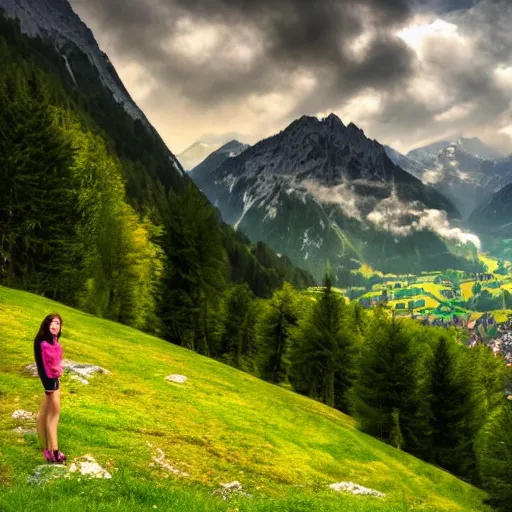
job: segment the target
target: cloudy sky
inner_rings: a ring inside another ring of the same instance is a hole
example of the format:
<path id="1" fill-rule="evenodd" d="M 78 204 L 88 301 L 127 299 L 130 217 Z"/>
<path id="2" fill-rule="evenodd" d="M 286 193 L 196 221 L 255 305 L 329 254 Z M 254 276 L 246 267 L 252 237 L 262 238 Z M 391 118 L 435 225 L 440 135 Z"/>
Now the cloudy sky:
<path id="1" fill-rule="evenodd" d="M 100 46 L 109 56 L 129 92 L 174 153 L 179 153 L 198 139 L 210 141 L 235 133 L 246 142 L 252 143 L 283 129 L 294 119 L 304 114 L 322 116 L 334 111 L 347 125 L 351 120 L 368 135 L 403 152 L 440 139 L 457 135 L 478 136 L 506 154 L 512 153 L 512 13 L 512 1 L 501 0 L 123 0 L 70 0 L 72 6 L 94 33 Z"/>

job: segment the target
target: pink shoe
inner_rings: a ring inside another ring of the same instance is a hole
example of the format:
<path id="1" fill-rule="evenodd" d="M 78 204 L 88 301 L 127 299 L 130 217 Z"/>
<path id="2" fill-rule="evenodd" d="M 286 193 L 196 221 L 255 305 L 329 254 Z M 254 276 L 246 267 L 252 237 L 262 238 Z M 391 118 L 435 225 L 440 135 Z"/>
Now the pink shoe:
<path id="1" fill-rule="evenodd" d="M 53 460 L 53 463 L 61 464 L 65 462 L 67 458 L 63 453 L 55 449 L 51 455 Z"/>
<path id="2" fill-rule="evenodd" d="M 43 449 L 42 454 L 43 452 L 43 456 L 47 463 L 52 463 L 54 462 L 52 454 L 48 449 Z"/>

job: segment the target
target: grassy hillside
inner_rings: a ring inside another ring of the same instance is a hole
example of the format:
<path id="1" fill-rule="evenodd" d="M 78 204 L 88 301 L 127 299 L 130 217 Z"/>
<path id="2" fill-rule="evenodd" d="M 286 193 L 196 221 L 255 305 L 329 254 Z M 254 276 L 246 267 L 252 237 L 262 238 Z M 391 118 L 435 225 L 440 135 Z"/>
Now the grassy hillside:
<path id="1" fill-rule="evenodd" d="M 129 511 L 152 510 L 193 511 L 377 511 L 484 511 L 484 493 L 433 467 L 357 431 L 352 419 L 330 408 L 188 351 L 124 326 L 91 316 L 34 295 L 0 287 L 0 430 L 0 511 Z M 62 342 L 66 358 L 96 364 L 110 370 L 110 375 L 95 375 L 86 386 L 66 375 L 62 378 L 62 414 L 59 432 L 61 449 L 72 459 L 89 453 L 112 472 L 112 480 L 61 479 L 42 486 L 31 486 L 26 482 L 42 459 L 33 434 L 18 435 L 13 429 L 21 423 L 10 416 L 15 409 L 36 411 L 43 393 L 38 379 L 23 371 L 32 360 L 32 340 L 43 317 L 56 309 L 64 318 Z M 327 484 L 349 480 L 387 494 L 385 499 L 337 493 L 329 489 Z M 221 484 L 238 479 L 253 499 L 241 497 L 226 502 L 211 493 Z M 167 461 L 191 476 L 182 478 L 150 465 L 159 448 L 165 453 Z M 163 379 L 174 372 L 189 378 L 185 384 L 174 384 Z"/>

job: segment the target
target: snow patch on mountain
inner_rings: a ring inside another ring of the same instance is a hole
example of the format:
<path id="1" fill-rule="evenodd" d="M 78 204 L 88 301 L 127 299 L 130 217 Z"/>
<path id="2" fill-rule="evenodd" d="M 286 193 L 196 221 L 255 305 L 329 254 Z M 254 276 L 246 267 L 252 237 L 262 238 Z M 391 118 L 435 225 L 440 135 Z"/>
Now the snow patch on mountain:
<path id="1" fill-rule="evenodd" d="M 62 55 L 63 60 L 64 59 L 66 67 L 76 87 L 78 87 L 78 85 L 73 72 L 69 63 L 68 59 L 66 55 Z"/>
<path id="2" fill-rule="evenodd" d="M 247 191 L 245 191 L 242 198 L 243 202 L 243 210 L 241 215 L 237 222 L 234 225 L 234 229 L 237 230 L 240 223 L 242 221 L 246 214 L 257 200 L 259 198 L 251 196 Z"/>
<path id="3" fill-rule="evenodd" d="M 267 220 L 268 219 L 275 219 L 277 215 L 277 206 L 272 206 L 270 205 L 266 207 L 266 212 L 267 212 L 263 219 L 263 221 Z"/>
<path id="4" fill-rule="evenodd" d="M 226 176 L 221 180 L 219 180 L 215 181 L 215 184 L 224 184 L 228 189 L 231 194 L 233 190 L 233 189 L 236 184 L 239 178 L 230 174 Z"/>
<path id="5" fill-rule="evenodd" d="M 309 233 L 311 228 L 307 228 L 304 233 L 302 239 L 302 246 L 300 250 L 301 252 L 308 248 L 313 247 L 314 247 L 318 249 L 322 248 L 323 240 L 320 236 L 316 241 L 313 236 L 312 238 Z"/>

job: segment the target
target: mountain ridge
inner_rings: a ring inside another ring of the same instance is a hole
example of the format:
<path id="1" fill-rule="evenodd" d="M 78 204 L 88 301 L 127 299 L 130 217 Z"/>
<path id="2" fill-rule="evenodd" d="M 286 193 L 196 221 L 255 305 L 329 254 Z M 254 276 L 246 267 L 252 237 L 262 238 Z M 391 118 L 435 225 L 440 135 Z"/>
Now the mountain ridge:
<path id="1" fill-rule="evenodd" d="M 230 140 L 211 152 L 200 162 L 192 168 L 190 169 L 189 174 L 192 177 L 196 173 L 202 173 L 201 169 L 205 166 L 209 168 L 217 167 L 226 160 L 237 156 L 250 147 L 250 145 L 242 143 L 236 140 Z"/>
<path id="2" fill-rule="evenodd" d="M 488 147 L 475 138 L 450 142 L 444 141 L 409 152 L 406 157 L 392 148 L 386 148 L 388 155 L 395 163 L 445 194 L 456 206 L 461 213 L 463 221 L 467 222 L 472 214 L 480 205 L 488 200 L 498 190 L 512 181 L 512 159 L 503 157 L 497 160 L 491 160 L 483 158 L 470 149 L 468 142 L 465 146 L 464 141 L 475 143 Z"/>
<path id="3" fill-rule="evenodd" d="M 482 160 L 500 160 L 505 156 L 496 149 L 483 142 L 477 137 L 467 138 L 461 136 L 459 137 L 454 137 L 438 141 L 409 151 L 406 156 L 424 163 L 428 165 L 428 160 L 431 155 L 435 155 L 449 145 L 457 145 L 462 151 Z"/>
<path id="4" fill-rule="evenodd" d="M 92 32 L 73 9 L 68 0 L 0 0 L 0 16 L 3 11 L 8 19 L 16 20 L 22 33 L 33 39 L 37 38 L 52 44 L 54 49 L 64 61 L 69 74 L 77 89 L 83 84 L 77 84 L 75 64 L 75 49 L 85 55 L 91 66 L 97 71 L 97 77 L 103 85 L 110 93 L 114 101 L 124 109 L 128 116 L 135 121 L 140 121 L 151 136 L 158 138 L 160 144 L 165 147 L 168 157 L 176 173 L 183 176 L 184 171 L 180 163 L 175 156 L 152 126 L 143 112 L 132 99 L 107 55 L 100 48 Z"/>
<path id="5" fill-rule="evenodd" d="M 436 254 L 449 253 L 448 249 L 434 241 L 428 233 L 438 224 L 450 237 L 462 239 L 463 232 L 448 225 L 458 214 L 452 203 L 436 190 L 423 184 L 419 179 L 393 164 L 380 143 L 366 137 L 363 131 L 351 122 L 347 127 L 335 114 L 322 119 L 303 115 L 278 133 L 255 144 L 238 156 L 215 167 L 201 166 L 190 175 L 211 201 L 218 207 L 227 222 L 247 233 L 251 239 L 265 240 L 275 251 L 288 253 L 294 263 L 316 273 L 317 280 L 328 259 L 335 268 L 347 267 L 349 258 L 378 257 L 377 265 L 386 261 L 396 270 L 396 264 L 391 264 L 394 244 L 400 253 L 419 251 L 419 245 L 407 252 L 405 239 L 410 234 L 420 245 L 430 243 Z M 385 258 L 378 248 L 371 250 L 373 242 L 385 248 Z M 329 254 L 317 260 L 322 251 Z"/>

